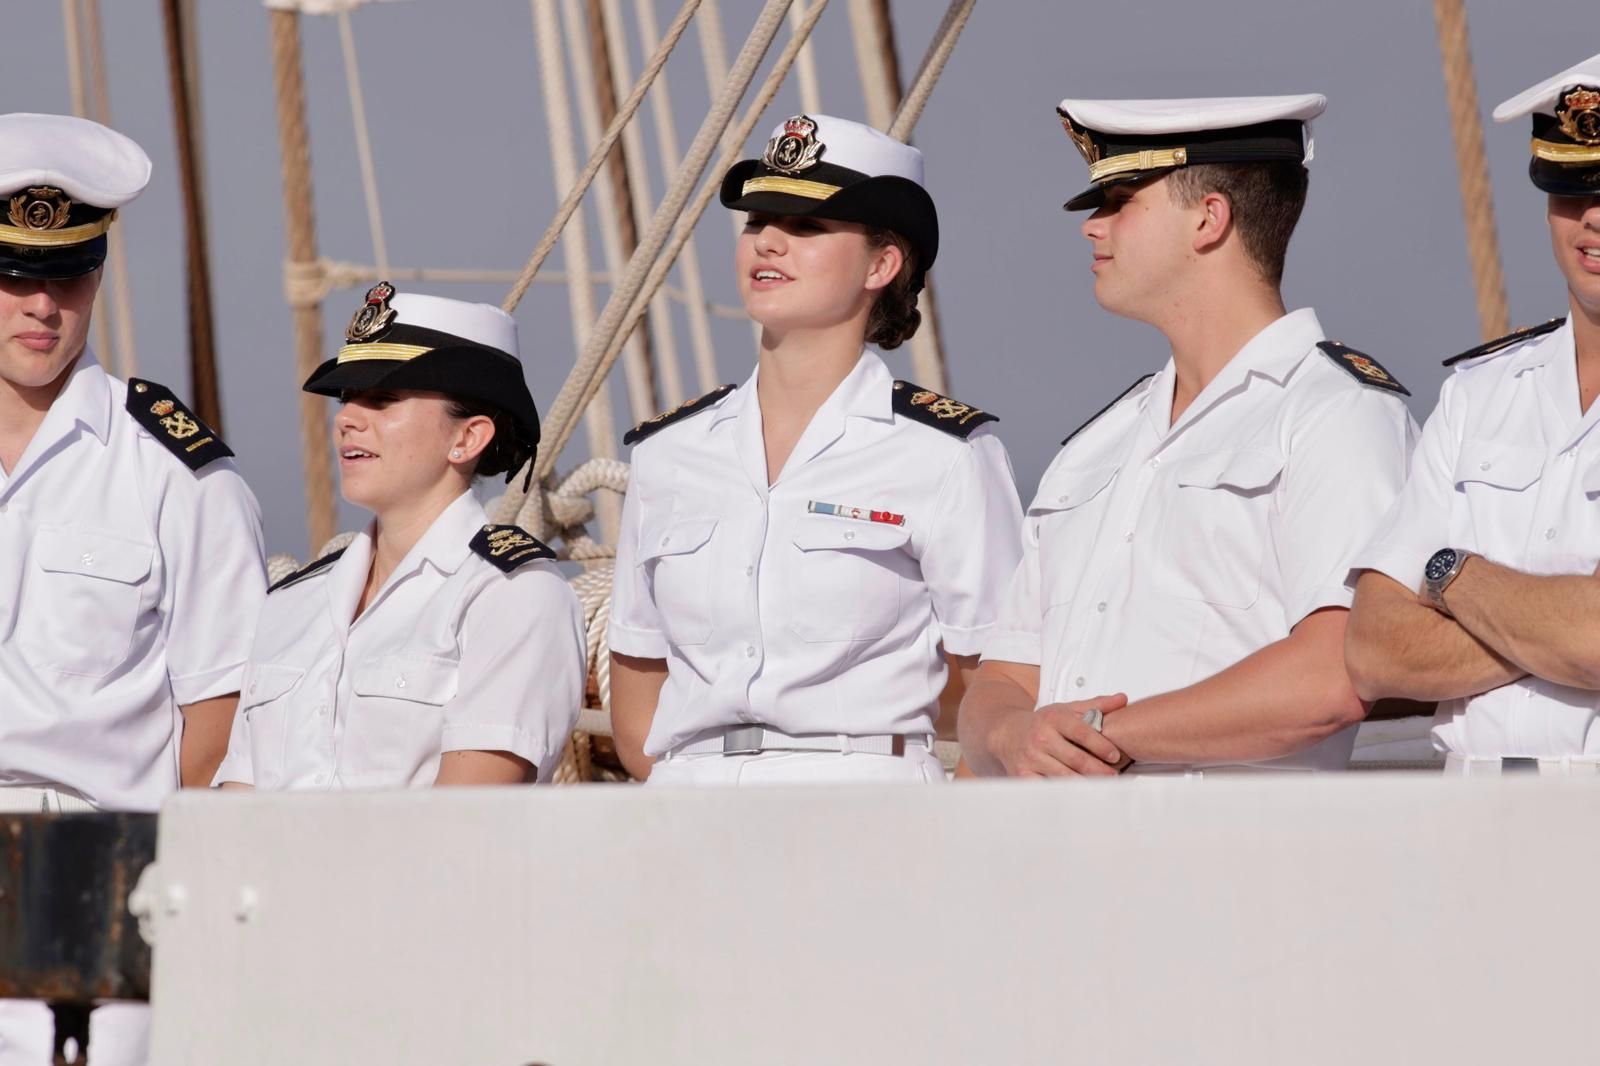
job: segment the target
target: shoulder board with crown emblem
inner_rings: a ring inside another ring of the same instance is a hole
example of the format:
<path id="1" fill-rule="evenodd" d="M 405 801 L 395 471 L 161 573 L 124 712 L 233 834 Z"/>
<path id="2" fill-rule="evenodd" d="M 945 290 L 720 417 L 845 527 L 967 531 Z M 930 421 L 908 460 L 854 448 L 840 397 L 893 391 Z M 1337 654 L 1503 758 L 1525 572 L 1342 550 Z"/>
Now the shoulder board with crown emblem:
<path id="1" fill-rule="evenodd" d="M 1117 406 L 1127 397 L 1142 385 L 1150 380 L 1155 375 L 1147 374 L 1137 380 L 1073 431 L 1060 442 L 1063 447 L 1108 412 Z"/>
<path id="2" fill-rule="evenodd" d="M 914 383 L 897 380 L 893 382 L 892 405 L 896 413 L 963 439 L 968 438 L 972 432 L 984 423 L 999 421 L 998 416 L 924 388 Z"/>
<path id="3" fill-rule="evenodd" d="M 528 563 L 543 559 L 555 560 L 557 556 L 552 549 L 516 525 L 489 524 L 482 527 L 470 542 L 471 550 L 505 573 L 511 573 Z"/>
<path id="4" fill-rule="evenodd" d="M 141 426 L 192 470 L 197 471 L 218 459 L 235 455 L 232 451 L 211 428 L 204 423 L 167 388 L 154 382 L 133 378 L 128 383 L 126 406 L 128 411 Z"/>
<path id="5" fill-rule="evenodd" d="M 735 389 L 735 385 L 723 385 L 699 397 L 684 402 L 677 407 L 639 423 L 625 434 L 623 440 L 624 445 L 631 445 L 646 438 L 669 425 L 693 415 L 711 405 Z"/>
<path id="6" fill-rule="evenodd" d="M 1558 317 L 1536 326 L 1522 328 L 1453 356 L 1443 361 L 1442 365 L 1449 367 L 1458 363 L 1499 352 L 1527 340 L 1547 334 L 1560 328 L 1566 321 L 1566 317 Z"/>
<path id="7" fill-rule="evenodd" d="M 1317 346 L 1334 364 L 1339 366 L 1361 384 L 1381 390 L 1410 397 L 1410 391 L 1373 358 L 1338 342 L 1322 341 Z"/>
<path id="8" fill-rule="evenodd" d="M 324 571 L 339 559 L 345 552 L 346 548 L 341 548 L 311 562 L 269 586 L 268 594 L 284 589 Z"/>

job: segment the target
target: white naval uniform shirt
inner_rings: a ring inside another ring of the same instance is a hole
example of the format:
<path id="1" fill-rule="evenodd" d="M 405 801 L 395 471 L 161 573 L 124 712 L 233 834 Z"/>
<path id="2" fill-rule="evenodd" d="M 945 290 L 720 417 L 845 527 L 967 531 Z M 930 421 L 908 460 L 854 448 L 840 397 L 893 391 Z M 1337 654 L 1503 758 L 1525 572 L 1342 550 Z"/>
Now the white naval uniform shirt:
<path id="1" fill-rule="evenodd" d="M 1419 589 L 1426 560 L 1441 547 L 1464 547 L 1498 563 L 1532 574 L 1592 574 L 1600 555 L 1600 403 L 1581 411 L 1571 322 L 1553 332 L 1457 367 L 1441 388 L 1439 402 L 1428 419 L 1404 491 L 1357 560 L 1357 567 L 1382 572 L 1408 589 Z M 1530 677 L 1467 699 L 1441 702 L 1432 735 L 1439 750 L 1473 756 L 1543 757 L 1600 753 L 1600 728 L 1595 727 L 1600 694 Z"/>
<path id="2" fill-rule="evenodd" d="M 1324 336 L 1313 310 L 1301 309 L 1278 319 L 1250 341 L 1170 426 L 1175 371 L 1171 362 L 1069 440 L 1047 470 L 1025 518 L 1023 557 L 983 657 L 1040 666 L 1039 706 L 1124 691 L 1132 701 L 1187 687 L 1288 636 L 1298 622 L 1319 608 L 1348 608 L 1352 599 L 1351 562 L 1400 489 L 1417 429 L 1399 396 L 1361 384 L 1315 346 Z M 1353 746 L 1352 728 L 1297 754 L 1262 764 L 1275 768 L 1344 769 Z M 1182 768 L 1135 764 L 1140 772 Z"/>
<path id="3" fill-rule="evenodd" d="M 126 409 L 127 384 L 108 376 L 86 349 L 13 471 L 0 474 L 0 559 L 6 560 L 0 615 L 0 784 L 68 788 L 101 808 L 152 811 L 179 785 L 177 750 L 182 706 L 238 691 L 254 622 L 266 588 L 259 506 L 230 460 L 223 457 L 194 472 L 136 422 Z"/>
<path id="4" fill-rule="evenodd" d="M 554 772 L 582 703 L 587 672 L 582 607 L 552 561 L 535 561 L 507 574 L 471 550 L 470 541 L 487 521 L 483 507 L 469 490 L 444 510 L 396 568 L 359 618 L 353 617 L 371 567 L 371 532 L 358 534 L 337 561 L 269 594 L 261 613 L 228 752 L 214 779 L 252 784 L 258 789 L 361 789 L 432 786 L 444 751 L 493 750 L 515 754 L 538 766 L 540 782 Z"/>
<path id="5" fill-rule="evenodd" d="M 1005 447 L 984 425 L 964 439 L 893 412 L 893 378 L 877 354 L 868 351 L 813 417 L 777 479 L 768 486 L 756 375 L 709 407 L 637 444 L 619 538 L 610 621 L 610 649 L 621 654 L 668 660 L 669 669 L 644 751 L 657 756 L 711 729 L 758 722 L 791 734 L 931 734 L 947 672 L 939 647 L 952 654 L 976 655 L 995 617 L 1000 593 L 1016 562 L 1020 507 Z M 807 511 L 811 501 L 904 515 L 901 526 Z"/>

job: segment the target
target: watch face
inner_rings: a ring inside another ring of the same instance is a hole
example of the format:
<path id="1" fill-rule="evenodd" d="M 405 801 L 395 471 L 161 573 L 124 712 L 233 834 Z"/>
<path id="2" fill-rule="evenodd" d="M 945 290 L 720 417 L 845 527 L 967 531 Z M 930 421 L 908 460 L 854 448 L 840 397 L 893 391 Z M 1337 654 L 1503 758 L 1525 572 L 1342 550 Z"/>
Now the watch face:
<path id="1" fill-rule="evenodd" d="M 1428 581 L 1441 581 L 1456 564 L 1457 554 L 1454 549 L 1446 548 L 1436 552 L 1427 562 L 1424 575 Z"/>

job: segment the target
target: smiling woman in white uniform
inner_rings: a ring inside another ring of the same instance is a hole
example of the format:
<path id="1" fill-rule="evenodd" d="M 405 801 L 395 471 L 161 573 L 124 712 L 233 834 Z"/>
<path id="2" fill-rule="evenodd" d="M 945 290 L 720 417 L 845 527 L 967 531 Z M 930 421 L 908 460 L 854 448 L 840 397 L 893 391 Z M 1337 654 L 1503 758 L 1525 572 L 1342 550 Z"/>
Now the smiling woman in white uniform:
<path id="1" fill-rule="evenodd" d="M 723 205 L 750 213 L 734 254 L 743 306 L 762 330 L 756 370 L 742 387 L 726 386 L 635 428 L 625 440 L 636 445 L 618 548 L 610 624 L 612 712 L 619 751 L 631 772 L 652 782 L 937 781 L 944 777 L 931 743 L 949 662 L 960 675 L 974 668 L 1006 578 L 1019 556 L 1020 507 L 1005 450 L 987 425 L 995 416 L 894 377 L 868 343 L 892 350 L 917 329 L 916 297 L 938 248 L 937 211 L 922 184 L 921 152 L 857 123 L 825 116 L 795 116 L 776 128 L 762 159 L 735 164 L 722 182 Z"/>
<path id="2" fill-rule="evenodd" d="M 554 769 L 581 704 L 586 668 L 581 608 L 544 545 L 516 526 L 490 525 L 471 488 L 475 476 L 513 475 L 533 456 L 539 434 L 536 410 L 522 375 L 514 320 L 495 307 L 419 295 L 396 295 L 388 283 L 377 285 L 353 319 L 340 354 L 314 371 L 304 389 L 343 400 L 333 426 L 344 499 L 374 512 L 374 522 L 343 550 L 320 559 L 270 589 L 258 626 L 227 756 L 215 782 L 264 789 L 350 789 L 465 784 L 511 784 L 547 778 Z"/>

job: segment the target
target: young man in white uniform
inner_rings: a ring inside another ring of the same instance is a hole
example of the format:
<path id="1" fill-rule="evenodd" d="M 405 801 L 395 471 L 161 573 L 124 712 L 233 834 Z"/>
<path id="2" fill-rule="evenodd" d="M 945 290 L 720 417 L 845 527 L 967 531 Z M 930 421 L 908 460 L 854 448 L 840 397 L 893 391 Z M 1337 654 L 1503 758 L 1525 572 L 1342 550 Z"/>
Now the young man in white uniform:
<path id="1" fill-rule="evenodd" d="M 1357 561 L 1362 568 L 1347 646 L 1350 671 L 1364 697 L 1399 696 L 1440 702 L 1432 740 L 1447 756 L 1448 774 L 1498 774 L 1507 759 L 1548 772 L 1600 772 L 1600 583 L 1595 574 L 1600 558 L 1600 411 L 1593 402 L 1600 391 L 1600 56 L 1595 56 L 1501 104 L 1493 114 L 1500 123 L 1532 116 L 1531 180 L 1547 197 L 1546 213 L 1555 260 L 1566 284 L 1569 316 L 1495 340 L 1447 361 L 1454 368 L 1426 425 L 1404 493 Z"/>
<path id="2" fill-rule="evenodd" d="M 1063 101 L 1059 110 L 1066 129 L 1090 165 L 1092 186 L 1066 207 L 1096 209 L 1082 229 L 1092 246 L 1096 299 L 1108 310 L 1158 327 L 1171 345 L 1171 359 L 1068 438 L 1044 477 L 1024 523 L 1024 553 L 959 720 L 966 759 L 978 774 L 1029 776 L 1111 775 L 1128 766 L 1146 772 L 1231 768 L 1342 769 L 1365 711 L 1345 673 L 1342 654 L 1351 561 L 1399 490 L 1414 432 L 1400 385 L 1372 358 L 1329 341 L 1310 308 L 1286 313 L 1279 291 L 1285 249 L 1304 201 L 1311 144 L 1308 123 L 1326 106 L 1323 96 L 1159 101 Z"/>
<path id="3" fill-rule="evenodd" d="M 0 115 L 0 561 L 0 809 L 16 811 L 154 810 L 175 787 L 206 785 L 225 750 L 252 626 L 266 588 L 259 510 L 220 439 L 160 384 L 111 379 L 85 345 L 110 227 L 117 209 L 140 193 L 150 174 L 150 160 L 132 140 L 95 123 L 60 115 Z M 0 1001 L 0 1066 L 41 1066 L 51 1060 L 51 1016 L 42 1005 Z M 94 1012 L 91 1044 L 96 1065 L 143 1060 L 145 1009 L 109 1005 Z"/>

